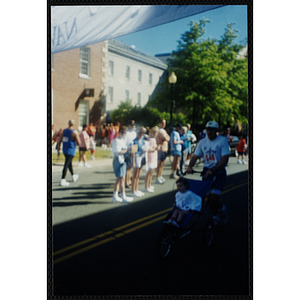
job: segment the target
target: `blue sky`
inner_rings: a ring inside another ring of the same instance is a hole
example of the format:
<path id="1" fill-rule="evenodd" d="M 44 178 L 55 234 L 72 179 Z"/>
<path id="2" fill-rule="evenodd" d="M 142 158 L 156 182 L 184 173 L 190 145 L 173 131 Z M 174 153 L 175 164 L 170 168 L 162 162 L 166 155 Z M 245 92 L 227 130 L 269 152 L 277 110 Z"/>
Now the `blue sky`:
<path id="1" fill-rule="evenodd" d="M 209 19 L 210 23 L 206 24 L 206 32 L 203 37 L 204 39 L 211 38 L 215 38 L 219 40 L 224 33 L 228 23 L 236 23 L 233 27 L 239 31 L 238 36 L 235 41 L 237 44 L 247 38 L 247 5 L 228 5 L 223 7 L 189 17 L 163 25 L 158 26 L 153 28 L 130 34 L 116 38 L 118 40 L 130 46 L 133 45 L 138 49 L 153 55 L 165 53 L 169 53 L 177 49 L 178 41 L 180 40 L 183 33 L 189 30 L 189 24 L 191 20 L 197 22 L 202 19 Z"/>

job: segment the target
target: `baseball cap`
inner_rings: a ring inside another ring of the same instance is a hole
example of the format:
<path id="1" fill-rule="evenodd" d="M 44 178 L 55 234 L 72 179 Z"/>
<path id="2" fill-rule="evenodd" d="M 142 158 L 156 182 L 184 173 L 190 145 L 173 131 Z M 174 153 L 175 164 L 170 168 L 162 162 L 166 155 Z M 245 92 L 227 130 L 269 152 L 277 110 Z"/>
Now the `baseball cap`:
<path id="1" fill-rule="evenodd" d="M 214 128 L 218 129 L 219 127 L 218 123 L 215 121 L 209 121 L 208 123 L 207 121 L 206 128 Z"/>

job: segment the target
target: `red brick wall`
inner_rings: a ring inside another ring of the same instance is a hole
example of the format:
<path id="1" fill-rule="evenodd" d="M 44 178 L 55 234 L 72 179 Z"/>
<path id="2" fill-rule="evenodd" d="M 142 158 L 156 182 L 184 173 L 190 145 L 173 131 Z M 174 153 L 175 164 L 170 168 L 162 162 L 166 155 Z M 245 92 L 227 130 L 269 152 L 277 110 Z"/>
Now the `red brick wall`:
<path id="1" fill-rule="evenodd" d="M 53 105 L 52 109 L 53 113 L 53 121 L 56 131 L 60 128 L 66 128 L 68 125 L 68 120 L 73 119 L 75 120 L 75 128 L 78 128 L 78 107 L 75 111 L 75 104 L 85 88 L 94 88 L 94 97 L 87 97 L 81 100 L 88 100 L 90 109 L 92 108 L 95 101 L 99 99 L 99 95 L 103 87 L 102 80 L 103 75 L 102 70 L 103 65 L 102 58 L 102 47 L 104 47 L 104 43 L 99 43 L 88 46 L 90 49 L 90 79 L 84 79 L 79 77 L 80 69 L 80 48 L 57 53 L 53 54 L 52 73 L 52 93 Z"/>

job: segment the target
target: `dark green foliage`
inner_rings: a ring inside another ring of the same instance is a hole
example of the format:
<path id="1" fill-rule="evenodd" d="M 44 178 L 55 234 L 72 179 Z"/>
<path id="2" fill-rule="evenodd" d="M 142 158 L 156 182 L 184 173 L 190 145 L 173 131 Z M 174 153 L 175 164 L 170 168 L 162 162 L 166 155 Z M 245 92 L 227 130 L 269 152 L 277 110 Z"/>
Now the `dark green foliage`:
<path id="1" fill-rule="evenodd" d="M 191 22 L 189 31 L 185 32 L 178 43 L 177 50 L 172 52 L 172 58 L 167 65 L 169 74 L 174 71 L 177 77 L 177 81 L 174 85 L 173 99 L 175 103 L 173 110 L 173 124 L 179 122 L 183 124 L 190 123 L 196 128 L 203 127 L 206 122 L 212 119 L 219 122 L 221 129 L 225 127 L 233 127 L 237 124 L 247 124 L 248 110 L 248 66 L 247 55 L 243 56 L 239 54 L 246 44 L 239 45 L 233 42 L 237 37 L 237 31 L 233 29 L 234 24 L 228 24 L 220 41 L 209 39 L 205 40 L 201 38 L 205 32 L 204 28 L 209 21 L 203 19 L 197 23 Z M 156 95 L 154 99 L 144 107 L 131 106 L 130 101 L 121 103 L 118 109 L 112 112 L 112 119 L 126 125 L 133 118 L 137 124 L 151 127 L 158 124 L 160 118 L 165 118 L 169 123 L 170 117 L 170 109 L 171 91 L 168 76 L 164 76 L 159 85 L 161 92 Z"/>
<path id="2" fill-rule="evenodd" d="M 177 76 L 177 82 L 174 86 L 174 99 L 176 103 L 175 112 L 182 112 L 193 126 L 205 124 L 208 120 L 213 119 L 219 122 L 221 127 L 232 126 L 237 123 L 247 123 L 248 79 L 248 66 L 247 57 L 240 57 L 239 52 L 246 46 L 234 44 L 234 40 L 237 36 L 237 31 L 233 29 L 233 24 L 228 24 L 224 34 L 220 41 L 208 39 L 206 40 L 201 39 L 205 31 L 204 28 L 209 21 L 202 20 L 198 23 L 190 22 L 190 30 L 184 33 L 178 44 L 177 50 L 172 53 L 172 60 L 169 61 L 169 72 L 174 71 Z M 157 96 L 152 103 L 160 109 L 169 107 L 170 97 L 170 90 L 168 87 L 165 91 Z M 168 85 L 167 79 L 163 84 L 167 87 Z"/>

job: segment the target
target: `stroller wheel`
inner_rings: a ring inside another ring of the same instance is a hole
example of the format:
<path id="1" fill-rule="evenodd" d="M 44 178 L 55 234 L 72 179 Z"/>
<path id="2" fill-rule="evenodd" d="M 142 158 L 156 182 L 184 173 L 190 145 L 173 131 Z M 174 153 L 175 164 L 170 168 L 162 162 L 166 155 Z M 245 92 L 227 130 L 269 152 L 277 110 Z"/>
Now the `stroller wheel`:
<path id="1" fill-rule="evenodd" d="M 168 257 L 170 253 L 172 247 L 173 239 L 173 233 L 169 230 L 163 230 L 160 235 L 158 239 L 157 246 L 157 254 L 159 258 L 163 258 L 164 259 Z"/>
<path id="2" fill-rule="evenodd" d="M 214 224 L 212 219 L 210 219 L 206 221 L 204 226 L 203 229 L 202 234 L 204 245 L 207 247 L 211 246 L 212 242 L 213 242 L 214 232 Z"/>

